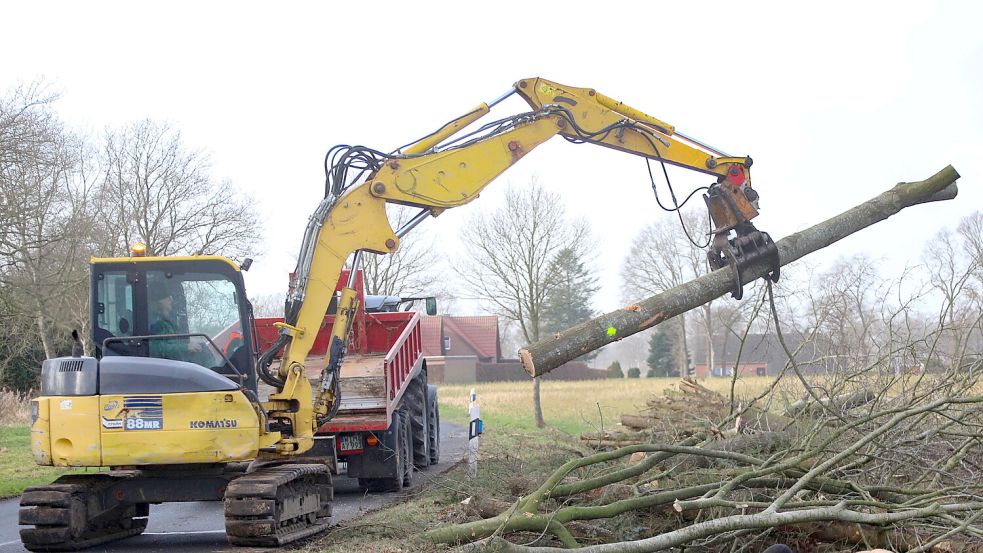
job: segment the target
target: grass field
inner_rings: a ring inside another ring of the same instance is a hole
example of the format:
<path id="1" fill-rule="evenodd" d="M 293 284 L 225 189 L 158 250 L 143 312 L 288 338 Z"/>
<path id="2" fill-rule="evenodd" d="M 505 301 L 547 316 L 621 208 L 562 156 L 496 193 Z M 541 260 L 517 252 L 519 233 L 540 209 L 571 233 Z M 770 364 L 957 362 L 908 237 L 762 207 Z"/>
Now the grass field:
<path id="1" fill-rule="evenodd" d="M 643 378 L 582 381 L 542 381 L 541 396 L 544 417 L 548 425 L 570 434 L 611 428 L 617 425 L 621 414 L 635 414 L 645 406 L 645 400 L 675 384 L 679 378 Z M 439 392 L 442 419 L 458 423 L 465 422 L 470 388 L 475 387 L 486 427 L 502 427 L 526 431 L 535 429 L 532 411 L 532 382 L 526 381 L 472 384 L 466 385 L 440 385 Z M 735 390 L 738 397 L 760 392 L 773 380 L 766 377 L 739 378 Z M 700 380 L 701 384 L 728 396 L 730 388 L 730 378 Z"/>
<path id="2" fill-rule="evenodd" d="M 7 390 L 0 390 L 0 499 L 19 495 L 25 487 L 50 482 L 67 471 L 48 467 L 41 467 L 36 465 L 30 450 L 30 413 L 27 395 Z"/>
<path id="3" fill-rule="evenodd" d="M 69 472 L 65 469 L 50 467 L 44 467 L 36 465 L 30 449 L 30 428 L 26 425 L 15 425 L 13 426 L 0 426 L 0 498 L 4 498 L 17 496 L 26 488 L 30 486 L 50 483 L 59 476 Z M 82 472 L 79 468 L 70 472 Z"/>

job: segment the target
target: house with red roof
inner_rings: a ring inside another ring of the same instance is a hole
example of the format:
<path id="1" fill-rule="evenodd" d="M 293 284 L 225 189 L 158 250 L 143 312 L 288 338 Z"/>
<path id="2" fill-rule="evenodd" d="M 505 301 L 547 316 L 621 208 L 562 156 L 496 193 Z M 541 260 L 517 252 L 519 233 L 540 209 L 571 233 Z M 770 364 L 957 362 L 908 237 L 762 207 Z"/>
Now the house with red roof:
<path id="1" fill-rule="evenodd" d="M 422 335 L 424 356 L 475 356 L 479 362 L 491 363 L 496 362 L 501 358 L 500 336 L 497 316 L 451 316 L 430 316 L 422 318 Z"/>
<path id="2" fill-rule="evenodd" d="M 498 321 L 496 316 L 443 316 L 424 316 L 421 321 L 422 331 L 422 347 L 428 363 L 428 378 L 433 383 L 460 383 L 517 380 L 526 380 L 530 378 L 517 359 L 503 359 Z M 591 369 L 584 362 L 572 361 L 546 374 L 543 378 L 567 380 L 598 379 L 606 377 L 606 371 Z"/>

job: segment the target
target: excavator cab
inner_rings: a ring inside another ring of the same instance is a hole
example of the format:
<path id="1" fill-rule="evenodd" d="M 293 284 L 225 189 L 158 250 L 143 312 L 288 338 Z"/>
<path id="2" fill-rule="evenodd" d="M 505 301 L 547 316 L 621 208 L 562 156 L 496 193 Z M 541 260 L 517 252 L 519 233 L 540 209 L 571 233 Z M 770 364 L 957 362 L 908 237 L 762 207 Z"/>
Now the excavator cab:
<path id="1" fill-rule="evenodd" d="M 226 258 L 198 256 L 191 258 L 164 258 L 140 257 L 92 260 L 91 271 L 92 336 L 98 359 L 108 356 L 144 357 L 189 362 L 210 369 L 255 392 L 257 388 L 254 364 L 251 313 L 239 268 Z"/>

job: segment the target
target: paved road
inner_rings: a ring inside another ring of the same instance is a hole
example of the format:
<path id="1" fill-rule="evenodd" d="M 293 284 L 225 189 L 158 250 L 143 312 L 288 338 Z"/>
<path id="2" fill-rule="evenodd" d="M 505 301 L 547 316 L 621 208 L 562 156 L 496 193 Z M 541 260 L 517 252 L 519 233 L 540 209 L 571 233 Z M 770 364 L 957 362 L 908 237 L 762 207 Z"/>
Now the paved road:
<path id="1" fill-rule="evenodd" d="M 244 553 L 263 550 L 229 546 L 225 538 L 222 505 L 219 501 L 152 505 L 147 531 L 142 535 L 85 550 L 95 552 L 125 552 L 130 551 L 178 553 L 205 551 L 218 551 Z M 400 494 L 367 494 L 359 490 L 355 480 L 340 477 L 335 479 L 336 493 L 333 508 L 332 520 L 335 524 L 352 519 L 367 511 L 383 506 L 396 500 Z M 449 423 L 441 423 L 441 462 L 425 471 L 415 473 L 411 490 L 419 487 L 460 460 L 466 451 L 467 443 L 466 429 Z M 18 499 L 0 501 L 0 553 L 26 552 L 20 542 L 17 521 Z"/>

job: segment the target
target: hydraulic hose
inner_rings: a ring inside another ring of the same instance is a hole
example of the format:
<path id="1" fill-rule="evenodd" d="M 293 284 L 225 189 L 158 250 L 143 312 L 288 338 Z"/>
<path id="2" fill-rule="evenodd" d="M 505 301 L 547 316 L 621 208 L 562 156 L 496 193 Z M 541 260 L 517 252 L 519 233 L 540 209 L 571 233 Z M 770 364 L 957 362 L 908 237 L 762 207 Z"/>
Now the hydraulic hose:
<path id="1" fill-rule="evenodd" d="M 269 369 L 274 357 L 290 342 L 290 336 L 282 333 L 279 337 L 267 350 L 262 353 L 257 361 L 256 371 L 261 380 L 266 383 L 280 390 L 286 382 L 277 375 L 272 373 Z"/>
<path id="2" fill-rule="evenodd" d="M 325 415 L 321 417 L 318 417 L 317 422 L 318 427 L 324 424 L 334 418 L 340 408 L 341 401 L 340 378 L 334 378 L 332 385 L 332 391 L 335 399 L 332 404 L 331 410 Z"/>

